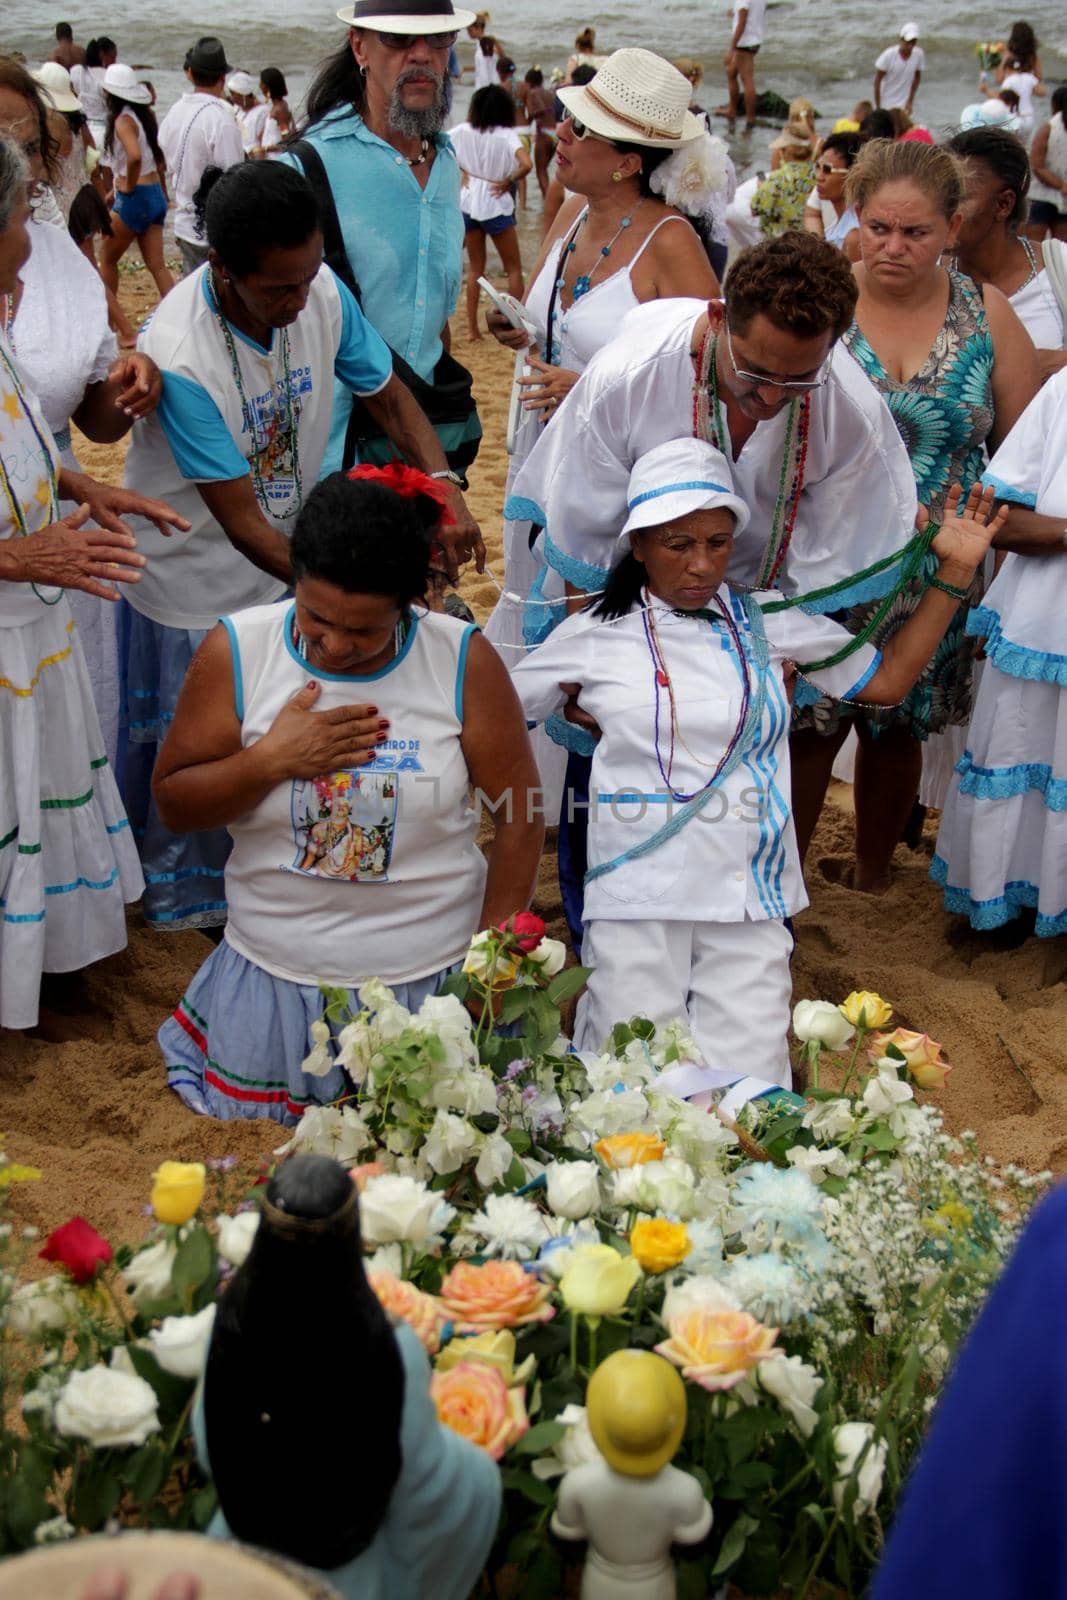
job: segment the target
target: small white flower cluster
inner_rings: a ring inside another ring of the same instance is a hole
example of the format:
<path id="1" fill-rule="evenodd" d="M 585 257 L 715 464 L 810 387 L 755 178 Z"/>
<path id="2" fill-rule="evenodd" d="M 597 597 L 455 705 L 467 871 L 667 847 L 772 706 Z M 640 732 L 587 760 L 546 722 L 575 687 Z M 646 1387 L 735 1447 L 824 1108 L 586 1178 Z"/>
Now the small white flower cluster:
<path id="1" fill-rule="evenodd" d="M 726 189 L 728 152 L 723 141 L 716 136 L 706 133 L 677 150 L 656 168 L 649 179 L 650 187 L 669 204 L 690 216 L 698 216 L 707 213 L 714 197 Z"/>

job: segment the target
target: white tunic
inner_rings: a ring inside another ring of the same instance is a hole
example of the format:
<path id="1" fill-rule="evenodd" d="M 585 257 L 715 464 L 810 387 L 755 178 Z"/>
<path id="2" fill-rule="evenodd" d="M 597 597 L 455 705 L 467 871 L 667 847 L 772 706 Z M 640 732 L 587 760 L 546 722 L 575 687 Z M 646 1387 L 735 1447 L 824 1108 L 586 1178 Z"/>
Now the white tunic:
<path id="1" fill-rule="evenodd" d="M 243 139 L 232 106 L 219 97 L 198 91 L 183 95 L 164 116 L 159 128 L 159 143 L 166 159 L 169 184 L 175 204 L 174 229 L 176 238 L 200 245 L 206 242 L 197 227 L 194 199 L 204 172 L 208 166 L 218 166 L 224 170 L 241 163 L 244 158 Z"/>
<path id="2" fill-rule="evenodd" d="M 1047 936 L 1067 932 L 1067 653 L 1067 610 L 1062 603 L 1067 557 L 1059 548 L 1047 556 L 1008 553 L 981 606 L 971 613 L 967 631 L 984 638 L 987 661 L 977 695 L 968 741 L 942 820 L 931 874 L 945 889 L 946 909 L 966 913 L 977 928 L 999 927 L 1025 905 L 1038 908 L 1037 934 Z M 982 482 L 993 485 L 999 497 L 1067 522 L 1067 368 L 1045 383 L 993 458 Z"/>
<path id="3" fill-rule="evenodd" d="M 568 617 L 543 644 L 511 669 L 527 718 L 538 721 L 563 707 L 562 681 L 582 684 L 580 703 L 602 727 L 590 777 L 589 867 L 613 860 L 658 831 L 677 808 L 670 796 L 698 792 L 708 781 L 739 720 L 742 696 L 739 665 L 725 625 L 680 614 L 653 598 L 652 613 L 673 688 L 680 734 L 668 787 L 657 757 L 657 699 L 660 755 L 666 765 L 670 714 L 666 690 L 658 685 L 640 608 L 613 622 L 583 612 Z M 717 921 L 734 922 L 786 917 L 807 905 L 790 807 L 789 712 L 782 672 L 782 661 L 816 662 L 834 654 L 852 639 L 838 623 L 794 608 L 765 615 L 769 659 L 762 727 L 705 811 L 656 849 L 586 883 L 585 919 Z M 864 644 L 841 663 L 811 675 L 818 687 L 841 698 L 851 698 L 874 675 L 881 658 L 876 648 Z M 742 600 L 724 584 L 718 602 L 729 605 L 745 642 L 752 643 Z M 779 592 L 765 591 L 758 598 L 768 604 L 782 600 Z"/>
<path id="4" fill-rule="evenodd" d="M 1009 298 L 1013 308 L 1027 330 L 1036 348 L 1042 350 L 1067 348 L 1067 320 L 1052 287 L 1047 270 L 1043 268 Z M 1067 266 L 1067 246 L 1064 242 L 1048 238 L 1041 245 L 1042 254 L 1046 256 L 1051 252 L 1061 252 Z"/>
<path id="5" fill-rule="evenodd" d="M 545 525 L 545 558 L 558 575 L 586 592 L 599 588 L 615 557 L 617 530 L 625 520 L 629 475 L 634 462 L 649 449 L 693 431 L 694 364 L 690 353 L 695 323 L 706 308 L 702 300 L 672 299 L 639 306 L 627 316 L 622 332 L 590 364 L 517 476 L 507 515 Z M 885 402 L 844 347 L 836 345 L 827 383 L 812 394 L 804 487 L 780 585 L 787 595 L 807 594 L 852 577 L 876 561 L 901 551 L 912 536 L 917 505 L 915 481 L 907 451 Z M 754 583 L 772 526 L 782 468 L 788 408 L 758 426 L 732 464 L 734 487 L 752 510 L 750 525 L 736 541 L 729 577 L 741 585 Z M 885 594 L 896 579 L 892 564 L 874 578 L 852 585 L 817 605 L 834 610 Z"/>
<path id="6" fill-rule="evenodd" d="M 413 615 L 401 653 L 378 673 L 357 677 L 322 672 L 299 655 L 292 639 L 293 604 L 285 601 L 224 619 L 233 652 L 236 705 L 244 748 L 264 737 L 282 707 L 312 678 L 322 686 L 317 710 L 372 701 L 390 724 L 388 741 L 368 766 L 280 784 L 230 829 L 235 844 L 226 868 L 227 940 L 241 955 L 278 977 L 301 984 L 327 982 L 351 987 L 372 975 L 399 984 L 439 971 L 462 957 L 478 924 L 486 874 L 486 862 L 476 844 L 477 814 L 468 797 L 469 775 L 462 747 L 464 678 L 469 641 L 475 629 L 445 615 Z"/>

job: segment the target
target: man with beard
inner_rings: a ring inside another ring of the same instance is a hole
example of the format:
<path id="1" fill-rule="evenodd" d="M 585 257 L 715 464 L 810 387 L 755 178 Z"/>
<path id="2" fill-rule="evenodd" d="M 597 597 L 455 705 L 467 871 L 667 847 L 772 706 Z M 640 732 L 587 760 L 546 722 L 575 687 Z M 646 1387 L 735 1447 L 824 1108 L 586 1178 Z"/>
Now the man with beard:
<path id="1" fill-rule="evenodd" d="M 320 158 L 337 211 L 345 251 L 366 317 L 425 384 L 442 384 L 442 366 L 448 368 L 449 320 L 457 302 L 461 279 L 464 230 L 460 205 L 461 171 L 443 128 L 452 99 L 447 58 L 460 29 L 475 19 L 472 12 L 454 10 L 450 0 L 359 0 L 336 15 L 350 27 L 345 44 L 323 65 L 307 96 L 308 124 L 302 136 Z M 476 411 L 466 422 L 438 423 L 438 434 L 451 462 L 480 435 Z M 340 467 L 352 396 L 339 390 L 324 472 Z M 316 184 L 299 147 L 288 157 Z"/>

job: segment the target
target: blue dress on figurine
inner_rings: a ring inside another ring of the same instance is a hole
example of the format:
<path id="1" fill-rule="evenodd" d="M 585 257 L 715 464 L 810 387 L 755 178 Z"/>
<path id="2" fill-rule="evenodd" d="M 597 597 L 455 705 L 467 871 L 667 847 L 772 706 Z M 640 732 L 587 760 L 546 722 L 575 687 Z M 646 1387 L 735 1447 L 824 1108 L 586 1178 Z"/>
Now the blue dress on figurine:
<path id="1" fill-rule="evenodd" d="M 343 1167 L 324 1156 L 295 1156 L 284 1162 L 268 1186 L 251 1252 L 220 1299 L 193 1423 L 200 1462 L 213 1478 L 221 1507 L 207 1533 L 259 1546 L 319 1572 L 348 1600 L 466 1600 L 483 1569 L 497 1528 L 501 1496 L 500 1472 L 492 1458 L 439 1422 L 430 1393 L 429 1361 L 412 1331 L 393 1327 L 373 1292 L 363 1266 L 356 1187 Z"/>

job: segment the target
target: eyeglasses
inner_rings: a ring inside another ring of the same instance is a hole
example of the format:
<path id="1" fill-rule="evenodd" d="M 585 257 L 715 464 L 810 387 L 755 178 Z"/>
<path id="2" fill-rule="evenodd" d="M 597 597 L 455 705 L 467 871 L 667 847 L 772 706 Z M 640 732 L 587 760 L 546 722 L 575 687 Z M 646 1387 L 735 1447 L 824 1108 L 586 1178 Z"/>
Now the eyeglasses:
<path id="1" fill-rule="evenodd" d="M 813 379 L 798 380 L 794 379 L 780 379 L 767 374 L 756 374 L 745 370 L 738 365 L 734 352 L 728 322 L 725 326 L 727 346 L 732 366 L 736 377 L 757 388 L 773 388 L 792 393 L 807 393 L 822 387 L 826 382 L 829 376 L 832 353 L 828 356 Z"/>
<path id="2" fill-rule="evenodd" d="M 822 161 L 815 164 L 815 170 L 817 174 L 823 174 L 828 176 L 838 174 L 842 176 L 846 174 L 847 169 L 842 167 L 838 167 L 825 161 Z"/>
<path id="3" fill-rule="evenodd" d="M 377 37 L 389 50 L 409 50 L 419 39 L 424 39 L 430 49 L 450 49 L 458 40 L 458 30 L 429 34 L 412 34 L 385 32 L 378 32 Z"/>

